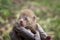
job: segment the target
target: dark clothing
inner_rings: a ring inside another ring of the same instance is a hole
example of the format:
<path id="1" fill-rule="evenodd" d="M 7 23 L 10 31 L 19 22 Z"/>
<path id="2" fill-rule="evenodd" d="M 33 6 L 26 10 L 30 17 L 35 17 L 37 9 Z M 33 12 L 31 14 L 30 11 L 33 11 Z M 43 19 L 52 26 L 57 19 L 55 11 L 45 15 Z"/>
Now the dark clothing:
<path id="1" fill-rule="evenodd" d="M 35 39 L 33 35 L 31 35 L 24 27 L 20 27 L 20 29 L 18 24 L 14 26 L 12 32 L 11 31 L 10 36 L 11 40 L 34 40 Z"/>
<path id="2" fill-rule="evenodd" d="M 14 26 L 12 32 L 11 31 L 10 36 L 11 40 L 46 40 L 46 38 L 50 40 L 47 35 L 39 24 L 37 22 L 38 31 L 36 37 L 34 37 L 34 34 L 28 31 L 26 31 L 28 30 L 23 27 L 21 27 L 17 24 Z"/>

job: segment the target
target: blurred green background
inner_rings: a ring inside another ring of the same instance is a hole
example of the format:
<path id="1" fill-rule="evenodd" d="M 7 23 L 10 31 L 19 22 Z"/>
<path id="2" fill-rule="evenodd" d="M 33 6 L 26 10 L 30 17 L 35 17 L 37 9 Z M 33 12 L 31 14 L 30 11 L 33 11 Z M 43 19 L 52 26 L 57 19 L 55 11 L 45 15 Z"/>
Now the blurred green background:
<path id="1" fill-rule="evenodd" d="M 34 11 L 35 15 L 36 13 L 38 23 L 42 26 L 46 33 L 51 36 L 52 40 L 60 40 L 60 0 L 0 0 L 0 40 L 9 40 L 10 39 L 9 34 L 9 33 L 11 30 L 13 26 L 13 25 L 16 21 L 19 15 L 18 16 L 18 11 L 20 11 L 22 9 L 28 8 Z"/>

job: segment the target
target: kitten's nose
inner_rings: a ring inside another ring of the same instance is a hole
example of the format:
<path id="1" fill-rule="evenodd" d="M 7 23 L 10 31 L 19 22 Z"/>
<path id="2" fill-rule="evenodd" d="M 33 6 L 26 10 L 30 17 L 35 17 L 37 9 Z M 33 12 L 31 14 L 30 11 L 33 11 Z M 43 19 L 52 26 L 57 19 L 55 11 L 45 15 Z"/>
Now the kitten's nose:
<path id="1" fill-rule="evenodd" d="M 23 26 L 23 19 L 20 20 L 20 25 Z"/>
<path id="2" fill-rule="evenodd" d="M 23 23 L 23 21 L 20 21 L 20 23 Z"/>

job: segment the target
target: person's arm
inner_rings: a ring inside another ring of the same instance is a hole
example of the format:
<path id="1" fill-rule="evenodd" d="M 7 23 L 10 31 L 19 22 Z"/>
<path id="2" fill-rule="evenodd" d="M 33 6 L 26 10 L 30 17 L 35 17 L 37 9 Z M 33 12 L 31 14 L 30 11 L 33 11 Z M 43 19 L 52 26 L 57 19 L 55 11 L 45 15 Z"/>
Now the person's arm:
<path id="1" fill-rule="evenodd" d="M 36 31 L 36 34 L 34 34 L 30 31 L 24 28 L 25 27 L 21 27 L 17 29 L 19 29 L 19 33 L 22 34 L 20 35 L 30 40 L 41 40 L 40 37 L 40 35 L 38 31 Z"/>
<path id="2" fill-rule="evenodd" d="M 37 23 L 39 34 L 40 32 L 40 36 L 42 40 L 50 40 L 51 38 L 52 37 L 48 36 L 41 26 Z"/>
<path id="3" fill-rule="evenodd" d="M 34 38 L 34 34 L 30 32 L 26 29 L 23 27 L 19 27 L 21 28 L 17 28 L 20 34 L 24 37 L 25 35 L 25 37 Z"/>
<path id="4" fill-rule="evenodd" d="M 13 32 L 11 33 L 10 34 L 11 40 L 18 40 L 17 34 L 14 32 L 16 31 L 22 36 L 25 38 L 29 39 L 30 40 L 40 40 L 39 32 L 37 30 L 37 33 L 35 35 L 30 31 L 23 27 L 19 27 L 19 25 L 15 25 L 13 28 Z"/>
<path id="5" fill-rule="evenodd" d="M 17 25 L 12 29 L 20 33 L 20 35 L 24 37 L 25 38 L 33 40 L 35 39 L 34 36 L 34 34 L 25 28 L 23 27 L 21 27 Z"/>
<path id="6" fill-rule="evenodd" d="M 34 35 L 34 34 L 23 27 L 18 27 L 20 26 L 16 24 L 13 28 L 11 32 L 9 33 L 10 37 L 10 40 L 18 40 L 18 35 L 14 32 L 17 32 L 22 36 L 25 38 L 33 40 L 35 40 Z"/>

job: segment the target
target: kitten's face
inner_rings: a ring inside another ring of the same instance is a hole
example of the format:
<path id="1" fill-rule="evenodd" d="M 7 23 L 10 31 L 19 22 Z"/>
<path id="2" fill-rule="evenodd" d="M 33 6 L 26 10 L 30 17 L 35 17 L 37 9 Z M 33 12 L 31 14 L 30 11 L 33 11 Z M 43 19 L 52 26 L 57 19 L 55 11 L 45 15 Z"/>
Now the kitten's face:
<path id="1" fill-rule="evenodd" d="M 34 17 L 22 16 L 21 16 L 18 21 L 18 23 L 22 26 L 30 26 L 35 22 L 35 18 Z"/>

